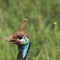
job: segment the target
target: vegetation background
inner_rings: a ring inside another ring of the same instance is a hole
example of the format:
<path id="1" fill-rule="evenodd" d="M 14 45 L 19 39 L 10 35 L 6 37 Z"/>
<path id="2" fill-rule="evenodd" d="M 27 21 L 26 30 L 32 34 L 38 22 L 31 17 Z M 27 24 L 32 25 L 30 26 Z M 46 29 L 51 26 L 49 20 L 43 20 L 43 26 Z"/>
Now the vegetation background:
<path id="1" fill-rule="evenodd" d="M 8 37 L 18 30 L 20 26 L 22 21 L 23 21 L 23 19 L 27 18 L 29 21 L 28 28 L 27 26 L 27 31 L 29 35 L 31 42 L 32 42 L 30 50 L 27 57 L 27 60 L 60 60 L 60 0 L 0 0 L 0 60 L 16 60 L 17 55 L 18 51 L 17 46 L 13 44 L 10 44 L 10 43 L 6 41 Z"/>

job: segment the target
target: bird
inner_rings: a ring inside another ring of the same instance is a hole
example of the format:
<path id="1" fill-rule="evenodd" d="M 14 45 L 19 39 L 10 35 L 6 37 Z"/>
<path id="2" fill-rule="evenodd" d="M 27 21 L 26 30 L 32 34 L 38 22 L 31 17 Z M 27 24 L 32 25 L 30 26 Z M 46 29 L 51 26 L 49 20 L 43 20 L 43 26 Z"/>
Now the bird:
<path id="1" fill-rule="evenodd" d="M 24 19 L 18 31 L 11 35 L 9 39 L 9 43 L 10 42 L 17 44 L 18 48 L 18 51 L 17 60 L 26 60 L 27 54 L 30 48 L 31 43 L 27 33 L 26 30 L 27 25 L 28 23 L 28 19 Z"/>

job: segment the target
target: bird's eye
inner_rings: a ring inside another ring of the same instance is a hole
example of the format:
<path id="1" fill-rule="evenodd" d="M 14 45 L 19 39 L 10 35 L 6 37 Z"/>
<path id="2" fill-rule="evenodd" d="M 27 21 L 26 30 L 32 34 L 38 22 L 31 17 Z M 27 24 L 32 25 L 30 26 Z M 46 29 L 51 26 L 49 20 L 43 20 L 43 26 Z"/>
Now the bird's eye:
<path id="1" fill-rule="evenodd" d="M 21 35 L 17 36 L 18 39 L 22 39 L 23 37 L 23 35 Z"/>

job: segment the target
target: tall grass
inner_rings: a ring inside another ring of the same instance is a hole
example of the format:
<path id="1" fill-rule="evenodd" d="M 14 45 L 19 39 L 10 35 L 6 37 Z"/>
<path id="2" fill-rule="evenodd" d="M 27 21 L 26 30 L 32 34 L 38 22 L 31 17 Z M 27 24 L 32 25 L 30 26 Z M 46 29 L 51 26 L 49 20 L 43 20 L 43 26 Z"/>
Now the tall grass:
<path id="1" fill-rule="evenodd" d="M 16 60 L 16 59 L 18 52 L 17 45 L 11 44 L 10 43 L 6 41 L 10 35 L 11 35 L 18 30 L 20 26 L 22 21 L 24 18 L 28 18 L 29 21 L 27 29 L 27 33 L 29 34 L 30 39 L 32 43 L 31 42 L 31 47 L 28 54 L 27 59 L 28 60 L 60 60 L 60 26 L 59 28 L 60 24 L 60 0 L 55 1 L 57 0 L 0 0 L 0 60 Z"/>
<path id="2" fill-rule="evenodd" d="M 33 30 L 35 29 L 33 25 L 32 26 L 28 26 L 27 31 L 28 29 L 28 33 L 30 37 L 31 42 L 32 42 L 30 50 L 27 57 L 27 60 L 37 60 L 35 59 L 42 60 L 57 60 L 58 59 L 59 60 L 60 59 L 60 55 L 59 57 L 60 53 L 60 36 L 59 38 L 60 34 L 60 31 L 57 31 L 53 30 L 55 31 L 51 30 L 52 29 L 48 27 L 44 27 L 37 31 Z M 8 27 L 7 30 L 8 31 L 2 30 L 2 33 L 0 39 L 0 60 L 16 60 L 17 55 L 18 51 L 17 46 L 13 44 L 11 44 L 5 40 L 12 34 L 13 31 L 11 32 Z M 33 28 L 32 29 L 32 27 L 33 27 Z M 3 31 L 4 31 L 4 32 L 3 33 Z"/>

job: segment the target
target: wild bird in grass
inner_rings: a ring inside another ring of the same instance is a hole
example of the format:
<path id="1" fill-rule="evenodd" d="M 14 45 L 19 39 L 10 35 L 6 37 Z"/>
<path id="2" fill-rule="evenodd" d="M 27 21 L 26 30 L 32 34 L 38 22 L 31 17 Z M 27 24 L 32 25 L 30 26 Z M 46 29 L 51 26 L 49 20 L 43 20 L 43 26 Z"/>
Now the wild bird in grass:
<path id="1" fill-rule="evenodd" d="M 27 19 L 24 19 L 19 30 L 20 31 L 18 31 L 9 37 L 9 42 L 11 42 L 17 44 L 18 48 L 18 53 L 17 60 L 26 60 L 26 57 L 30 47 L 30 42 L 27 32 L 26 34 L 26 29 L 28 21 Z"/>

